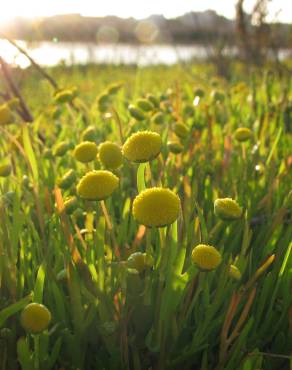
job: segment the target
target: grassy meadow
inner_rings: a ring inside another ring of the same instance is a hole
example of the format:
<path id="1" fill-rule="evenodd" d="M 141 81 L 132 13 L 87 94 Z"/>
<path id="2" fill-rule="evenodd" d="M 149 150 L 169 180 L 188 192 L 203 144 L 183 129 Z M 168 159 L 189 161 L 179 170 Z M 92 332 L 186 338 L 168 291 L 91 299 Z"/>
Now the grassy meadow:
<path id="1" fill-rule="evenodd" d="M 287 370 L 291 368 L 292 316 L 291 276 L 292 272 L 292 81 L 288 74 L 270 68 L 245 73 L 240 65 L 235 66 L 230 81 L 217 77 L 211 65 L 198 64 L 185 69 L 181 66 L 133 67 L 94 66 L 58 67 L 47 70 L 60 87 L 57 91 L 35 69 L 13 71 L 12 76 L 34 118 L 33 122 L 24 122 L 17 113 L 21 108 L 18 100 L 0 101 L 0 369 L 11 370 L 92 370 L 147 370 L 190 369 L 203 370 Z M 157 187 L 171 189 L 172 198 L 156 193 Z M 104 142 L 116 143 L 115 150 L 100 151 Z M 1 91 L 6 86 L 1 79 Z"/>

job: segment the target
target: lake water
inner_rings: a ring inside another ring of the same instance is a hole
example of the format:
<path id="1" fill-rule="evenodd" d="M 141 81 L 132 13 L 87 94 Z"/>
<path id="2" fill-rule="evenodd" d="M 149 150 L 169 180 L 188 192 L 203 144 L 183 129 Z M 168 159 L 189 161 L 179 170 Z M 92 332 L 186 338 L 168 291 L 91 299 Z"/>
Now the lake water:
<path id="1" fill-rule="evenodd" d="M 27 43 L 22 41 L 18 41 L 19 45 L 27 50 L 32 58 L 39 64 L 45 66 L 51 66 L 56 65 L 62 62 L 68 65 L 77 64 L 97 63 L 116 64 L 136 64 L 142 66 L 148 65 L 163 64 L 171 65 L 182 61 L 186 62 L 195 59 L 203 60 L 208 58 L 212 53 L 211 48 L 199 45 L 192 46 L 184 45 L 137 45 L 120 44 L 108 45 L 99 45 L 92 43 L 45 42 L 33 43 Z M 6 40 L 0 40 L 0 54 L 8 63 L 12 63 L 24 68 L 29 65 L 28 59 Z M 288 52 L 282 50 L 280 58 L 284 58 Z M 235 49 L 228 51 L 229 55 L 235 53 Z"/>

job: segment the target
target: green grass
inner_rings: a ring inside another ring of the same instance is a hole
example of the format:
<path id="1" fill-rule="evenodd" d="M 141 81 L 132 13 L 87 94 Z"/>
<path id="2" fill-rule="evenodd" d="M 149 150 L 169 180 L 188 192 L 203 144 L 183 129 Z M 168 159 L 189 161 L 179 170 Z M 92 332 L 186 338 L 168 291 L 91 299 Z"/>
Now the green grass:
<path id="1" fill-rule="evenodd" d="M 18 72 L 14 75 L 35 118 L 32 124 L 21 122 L 16 116 L 13 124 L 0 127 L 0 160 L 12 163 L 12 174 L 0 178 L 0 368 L 9 370 L 90 369 L 150 369 L 283 370 L 291 367 L 291 324 L 292 156 L 292 99 L 291 78 L 275 71 L 259 71 L 247 76 L 236 68 L 230 82 L 215 77 L 211 66 L 198 65 L 192 67 L 193 76 L 179 66 L 138 69 L 131 67 L 58 67 L 49 71 L 63 88 L 77 86 L 77 96 L 72 104 L 56 104 L 51 87 L 33 71 Z M 134 132 L 148 128 L 161 134 L 163 144 L 160 155 L 147 165 L 131 163 L 124 159 L 122 167 L 114 171 L 120 179 L 120 186 L 105 203 L 84 201 L 78 197 L 76 209 L 69 215 L 63 209 L 64 200 L 76 194 L 77 181 L 89 170 L 103 168 L 98 159 L 87 165 L 77 162 L 73 155 L 73 148 L 81 141 L 82 134 L 90 124 L 94 127 L 96 144 L 109 139 L 121 145 Z M 177 221 L 168 227 L 147 229 L 136 222 L 131 209 L 133 200 L 140 190 L 154 186 L 168 187 L 180 196 L 182 211 Z M 31 301 L 45 304 L 52 313 L 49 329 L 38 335 L 26 333 L 20 323 L 20 311 Z M 221 252 L 223 262 L 213 272 L 200 271 L 191 261 L 191 251 L 199 243 L 211 244 Z M 242 217 L 235 221 L 223 221 L 214 215 L 214 200 L 225 197 L 234 198 L 244 210 Z M 161 103 L 142 121 L 136 121 L 129 113 L 127 106 L 148 93 L 154 94 Z M 138 251 L 145 252 L 153 258 L 154 265 L 140 273 L 126 266 L 129 255 Z M 108 104 L 98 104 L 97 100 L 110 84 L 121 80 L 124 86 L 111 96 Z M 250 128 L 253 134 L 250 141 L 239 143 L 234 138 L 234 131 L 241 126 Z M 77 175 L 72 183 L 59 187 L 62 176 L 72 168 Z M 183 147 L 182 153 L 172 154 L 166 144 L 171 140 L 179 141 Z M 185 123 L 188 135 L 180 139 L 175 133 L 175 122 Z M 229 273 L 229 264 L 236 264 L 242 275 L 240 280 L 234 280 Z M 160 110 L 166 119 L 162 125 L 155 125 L 150 117 Z M 63 156 L 54 156 L 56 145 L 65 141 L 67 146 Z M 200 86 L 205 90 L 205 97 L 195 99 L 194 90 Z M 223 92 L 222 101 L 214 101 L 212 90 Z"/>

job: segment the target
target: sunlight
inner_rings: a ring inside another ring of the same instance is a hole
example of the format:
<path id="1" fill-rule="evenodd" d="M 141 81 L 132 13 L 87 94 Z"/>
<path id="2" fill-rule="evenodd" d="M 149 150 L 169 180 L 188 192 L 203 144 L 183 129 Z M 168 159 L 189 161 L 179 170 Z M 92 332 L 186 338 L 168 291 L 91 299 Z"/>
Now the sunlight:
<path id="1" fill-rule="evenodd" d="M 153 14 L 161 14 L 169 18 L 178 16 L 191 11 L 204 11 L 208 9 L 214 10 L 219 14 L 223 15 L 229 18 L 234 17 L 236 0 L 226 0 L 222 1 L 214 0 L 206 0 L 203 2 L 192 0 L 174 1 L 162 0 L 148 0 L 144 7 L 141 3 L 134 0 L 126 0 L 122 1 L 118 0 L 97 1 L 91 0 L 51 0 L 48 2 L 36 0 L 9 0 L 1 10 L 0 15 L 0 24 L 6 23 L 14 17 L 19 16 L 26 18 L 31 18 L 39 16 L 50 16 L 58 14 L 73 13 L 78 13 L 85 16 L 99 16 L 114 15 L 126 18 L 131 16 L 139 19 L 148 17 Z M 291 14 L 292 2 L 285 0 L 273 0 L 269 5 L 270 12 L 273 13 L 272 18 L 277 15 L 278 19 L 287 22 L 291 22 Z M 256 0 L 245 0 L 245 10 L 250 12 Z"/>

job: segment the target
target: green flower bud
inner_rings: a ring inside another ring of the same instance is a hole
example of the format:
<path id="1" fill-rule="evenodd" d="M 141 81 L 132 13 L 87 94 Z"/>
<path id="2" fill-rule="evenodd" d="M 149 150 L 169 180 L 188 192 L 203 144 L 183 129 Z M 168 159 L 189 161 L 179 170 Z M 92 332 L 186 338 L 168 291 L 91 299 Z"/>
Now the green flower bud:
<path id="1" fill-rule="evenodd" d="M 147 94 L 146 98 L 150 101 L 155 108 L 159 108 L 159 101 L 155 96 L 151 94 Z"/>
<path id="2" fill-rule="evenodd" d="M 141 98 L 136 101 L 136 103 L 137 107 L 143 111 L 148 112 L 152 111 L 154 108 L 153 104 L 148 100 L 146 99 Z"/>
<path id="3" fill-rule="evenodd" d="M 107 109 L 110 102 L 110 95 L 106 92 L 102 92 L 97 98 L 97 102 L 98 108 L 100 112 L 106 112 Z"/>
<path id="4" fill-rule="evenodd" d="M 78 202 L 77 197 L 73 196 L 71 197 L 70 197 L 64 201 L 64 209 L 67 214 L 70 215 L 76 210 L 78 206 Z"/>
<path id="5" fill-rule="evenodd" d="M 138 108 L 132 104 L 130 104 L 128 108 L 130 115 L 134 118 L 139 121 L 142 121 L 146 119 L 146 116 L 141 109 Z"/>
<path id="6" fill-rule="evenodd" d="M 65 89 L 56 93 L 54 97 L 54 101 L 57 103 L 63 104 L 64 103 L 68 103 L 72 102 L 76 95 L 76 91 L 75 91 L 72 89 Z"/>
<path id="7" fill-rule="evenodd" d="M 71 169 L 65 173 L 62 178 L 58 181 L 58 185 L 60 188 L 65 190 L 70 188 L 73 185 L 76 180 L 76 174 L 74 170 L 72 169 Z"/>
<path id="8" fill-rule="evenodd" d="M 0 164 L 0 177 L 5 177 L 9 176 L 12 170 L 12 168 L 11 164 L 7 164 L 9 163 L 5 164 Z"/>
<path id="9" fill-rule="evenodd" d="M 175 141 L 169 141 L 167 144 L 168 150 L 173 153 L 176 154 L 178 154 L 182 152 L 184 148 L 179 142 Z"/>
<path id="10" fill-rule="evenodd" d="M 108 93 L 104 92 L 100 94 L 97 98 L 97 102 L 99 106 L 106 105 L 110 102 L 110 97 Z"/>
<path id="11" fill-rule="evenodd" d="M 229 270 L 229 276 L 236 280 L 240 280 L 242 276 L 240 270 L 234 265 L 230 265 Z"/>
<path id="12" fill-rule="evenodd" d="M 152 116 L 151 121 L 155 124 L 160 125 L 165 123 L 165 114 L 161 112 L 158 112 L 156 113 Z"/>
<path id="13" fill-rule="evenodd" d="M 121 82 L 115 82 L 117 83 L 112 83 L 112 84 L 108 86 L 107 91 L 109 95 L 113 95 L 117 93 L 123 86 L 123 83 Z"/>
<path id="14" fill-rule="evenodd" d="M 153 266 L 154 262 L 153 258 L 150 256 L 147 257 L 146 253 L 137 252 L 130 255 L 127 261 L 127 264 L 128 268 L 134 269 L 138 271 L 140 273 L 144 271 L 145 269 Z"/>
<path id="15" fill-rule="evenodd" d="M 82 132 L 81 137 L 82 141 L 86 141 L 95 142 L 97 137 L 97 133 L 95 127 L 93 126 L 89 126 Z"/>
<path id="16" fill-rule="evenodd" d="M 66 141 L 63 141 L 59 143 L 55 146 L 53 153 L 54 153 L 54 156 L 60 157 L 64 156 L 69 149 L 70 148 L 70 144 Z"/>
<path id="17" fill-rule="evenodd" d="M 186 138 L 189 134 L 189 130 L 187 126 L 184 124 L 180 123 L 176 123 L 174 126 L 174 131 L 176 135 L 177 136 L 182 139 Z"/>

